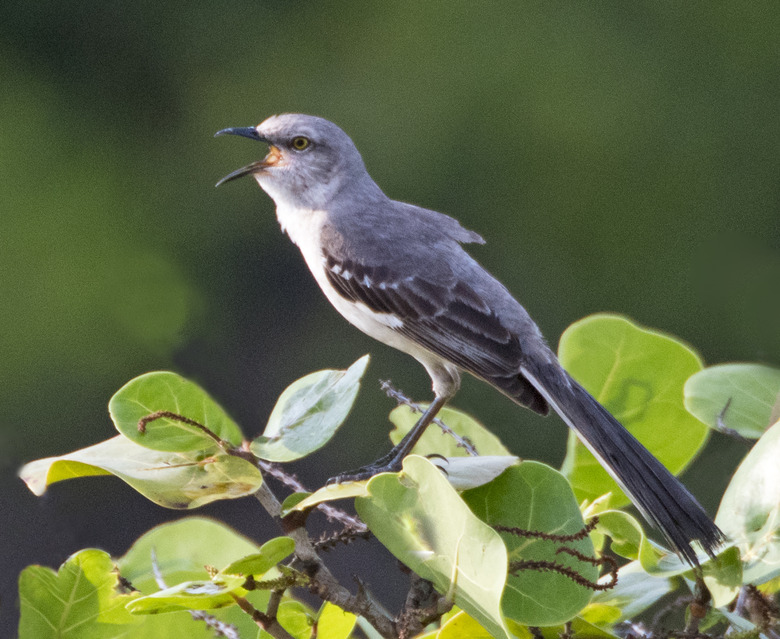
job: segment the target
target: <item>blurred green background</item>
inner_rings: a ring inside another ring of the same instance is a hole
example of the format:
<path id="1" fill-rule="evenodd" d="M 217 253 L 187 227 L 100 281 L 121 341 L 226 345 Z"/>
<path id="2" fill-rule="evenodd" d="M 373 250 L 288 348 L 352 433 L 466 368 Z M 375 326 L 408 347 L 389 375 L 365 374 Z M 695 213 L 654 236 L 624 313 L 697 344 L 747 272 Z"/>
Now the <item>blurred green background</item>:
<path id="1" fill-rule="evenodd" d="M 273 113 L 291 111 L 318 114 L 339 123 L 355 140 L 374 179 L 393 197 L 449 213 L 489 241 L 471 252 L 520 298 L 553 345 L 568 324 L 594 311 L 616 311 L 690 341 L 709 363 L 733 360 L 780 362 L 780 4 L 773 2 L 409 2 L 307 1 L 197 3 L 6 0 L 0 12 L 0 218 L 2 226 L 0 261 L 0 416 L 2 620 L 16 615 L 15 573 L 29 562 L 57 565 L 78 548 L 96 545 L 118 554 L 154 522 L 180 515 L 145 502 L 117 480 L 103 478 L 59 484 L 42 499 L 34 498 L 13 474 L 22 462 L 86 446 L 114 435 L 105 407 L 112 393 L 131 377 L 153 369 L 173 369 L 201 383 L 253 436 L 261 430 L 277 395 L 295 378 L 319 368 L 345 367 L 366 351 L 374 355 L 357 408 L 336 441 L 296 470 L 310 485 L 374 458 L 387 447 L 389 401 L 379 391 L 377 380 L 387 378 L 419 400 L 429 399 L 429 383 L 420 365 L 349 328 L 318 292 L 295 248 L 279 231 L 271 202 L 249 179 L 214 190 L 217 179 L 265 152 L 249 140 L 211 138 L 221 127 L 254 125 Z M 454 403 L 492 427 L 517 454 L 558 464 L 564 455 L 565 429 L 554 417 L 543 421 L 471 379 Z M 742 448 L 718 437 L 685 479 L 712 513 Z M 262 540 L 268 523 L 250 503 L 237 502 L 204 509 Z"/>

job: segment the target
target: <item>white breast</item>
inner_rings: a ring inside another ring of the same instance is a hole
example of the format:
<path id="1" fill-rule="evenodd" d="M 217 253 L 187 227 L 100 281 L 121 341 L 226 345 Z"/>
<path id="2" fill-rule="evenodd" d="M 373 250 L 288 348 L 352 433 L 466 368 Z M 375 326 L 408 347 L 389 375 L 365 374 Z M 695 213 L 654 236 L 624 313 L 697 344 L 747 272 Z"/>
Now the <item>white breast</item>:
<path id="1" fill-rule="evenodd" d="M 351 323 L 371 336 L 393 346 L 398 336 L 390 327 L 399 327 L 403 324 L 397 317 L 388 314 L 376 313 L 363 304 L 349 301 L 336 292 L 327 279 L 325 262 L 320 243 L 322 228 L 327 218 L 326 211 L 277 205 L 277 218 L 282 229 L 299 248 L 314 278 L 333 306 Z"/>
<path id="2" fill-rule="evenodd" d="M 341 296 L 328 281 L 325 260 L 322 252 L 321 239 L 322 228 L 327 219 L 327 213 L 322 210 L 299 208 L 277 202 L 276 215 L 282 229 L 299 248 L 312 274 L 329 301 L 346 320 L 366 334 L 390 346 L 407 353 L 423 364 L 433 380 L 434 391 L 437 395 L 452 396 L 459 387 L 459 375 L 456 367 L 418 345 L 395 330 L 403 326 L 402 320 L 394 315 L 375 312 L 360 302 L 355 303 Z"/>

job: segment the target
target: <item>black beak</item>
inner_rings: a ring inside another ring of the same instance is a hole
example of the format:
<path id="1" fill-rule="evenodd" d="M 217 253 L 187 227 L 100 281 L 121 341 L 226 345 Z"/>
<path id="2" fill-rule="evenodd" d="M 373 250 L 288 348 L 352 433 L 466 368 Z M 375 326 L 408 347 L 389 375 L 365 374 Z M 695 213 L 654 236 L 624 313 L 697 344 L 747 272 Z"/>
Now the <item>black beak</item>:
<path id="1" fill-rule="evenodd" d="M 262 161 L 258 161 L 234 171 L 221 179 L 216 183 L 215 187 L 218 187 L 227 182 L 262 170 L 267 165 Z"/>
<path id="2" fill-rule="evenodd" d="M 254 127 L 231 127 L 219 131 L 215 133 L 215 137 L 223 135 L 237 135 L 249 138 L 257 141 L 268 142 L 266 138 L 260 135 Z M 215 186 L 217 187 L 227 182 L 261 170 L 265 166 L 262 161 L 258 161 L 246 166 L 231 173 L 219 180 Z"/>
<path id="3" fill-rule="evenodd" d="M 223 135 L 237 135 L 264 142 L 269 142 L 266 138 L 260 135 L 257 131 L 255 127 L 231 127 L 219 131 L 215 133 L 215 137 Z"/>

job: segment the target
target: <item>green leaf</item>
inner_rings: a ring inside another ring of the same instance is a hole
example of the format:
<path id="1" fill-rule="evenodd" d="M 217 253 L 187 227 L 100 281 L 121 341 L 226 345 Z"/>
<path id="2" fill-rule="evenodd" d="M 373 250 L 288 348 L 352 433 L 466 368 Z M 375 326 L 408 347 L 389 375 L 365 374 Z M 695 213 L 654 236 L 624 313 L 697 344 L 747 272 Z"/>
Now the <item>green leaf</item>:
<path id="1" fill-rule="evenodd" d="M 571 636 L 577 639 L 618 639 L 616 635 L 594 625 L 579 617 L 577 617 L 571 621 Z M 538 635 L 536 631 L 532 632 L 529 627 L 508 621 L 508 625 L 517 639 L 535 639 Z M 566 633 L 568 629 L 561 625 L 537 628 L 543 639 L 558 639 Z"/>
<path id="2" fill-rule="evenodd" d="M 317 622 L 317 639 L 347 639 L 349 638 L 356 623 L 357 618 L 354 614 L 344 611 L 339 607 L 329 602 L 325 602 L 318 613 Z"/>
<path id="3" fill-rule="evenodd" d="M 609 606 L 619 611 L 619 617 L 612 619 L 612 624 L 627 620 L 632 620 L 667 594 L 673 590 L 674 586 L 669 578 L 649 575 L 642 567 L 638 561 L 634 561 L 621 567 L 618 572 L 618 580 L 616 586 L 608 590 L 595 593 L 590 605 L 585 610 L 582 616 L 593 624 L 597 622 L 588 614 L 592 606 Z"/>
<path id="4" fill-rule="evenodd" d="M 492 639 L 493 635 L 489 632 L 472 617 L 462 610 L 447 621 L 436 635 L 436 639 Z"/>
<path id="5" fill-rule="evenodd" d="M 263 544 L 259 551 L 232 563 L 221 571 L 224 574 L 261 576 L 291 554 L 295 548 L 295 543 L 290 537 L 277 537 Z"/>
<path id="6" fill-rule="evenodd" d="M 174 585 L 185 581 L 204 580 L 210 578 L 204 566 L 226 566 L 259 551 L 258 546 L 222 523 L 201 517 L 187 517 L 174 522 L 157 526 L 138 539 L 124 556 L 117 561 L 121 574 L 146 595 L 158 590 L 153 571 L 153 557 L 167 585 Z"/>
<path id="7" fill-rule="evenodd" d="M 596 528 L 597 532 L 609 536 L 611 540 L 611 550 L 621 556 L 631 560 L 638 560 L 644 570 L 650 574 L 661 576 L 670 576 L 683 573 L 691 568 L 681 562 L 671 551 L 664 549 L 650 541 L 646 536 L 642 527 L 636 518 L 622 511 L 611 510 L 599 513 L 599 521 Z M 668 566 L 663 563 L 668 561 Z"/>
<path id="8" fill-rule="evenodd" d="M 740 549 L 745 563 L 743 582 L 758 585 L 780 575 L 780 463 L 780 421 L 762 435 L 737 469 L 721 501 L 715 522 Z"/>
<path id="9" fill-rule="evenodd" d="M 152 557 L 156 557 L 156 563 L 167 585 L 174 585 L 187 581 L 209 580 L 205 566 L 226 566 L 242 557 L 258 552 L 258 546 L 222 523 L 202 517 L 186 517 L 154 528 L 136 541 L 129 551 L 117 562 L 122 575 L 144 594 L 150 594 L 159 590 L 152 569 Z M 137 626 L 139 633 L 132 638 L 163 637 L 167 639 L 213 639 L 213 633 L 200 621 L 193 620 L 188 612 L 171 612 L 164 615 L 133 616 L 143 624 Z M 251 618 L 237 607 L 227 607 L 212 612 L 219 620 L 237 626 L 241 637 L 258 637 L 258 628 Z M 267 591 L 260 590 L 247 593 L 246 597 L 257 609 L 266 610 L 269 595 Z"/>
<path id="10" fill-rule="evenodd" d="M 520 465 L 511 467 L 493 481 L 479 488 L 464 492 L 463 498 L 477 516 L 491 526 L 500 525 L 560 535 L 571 535 L 582 531 L 585 526 L 577 501 L 566 479 L 557 471 L 541 463 L 524 462 Z M 587 605 L 593 591 L 556 572 L 542 572 L 534 570 L 521 570 L 508 578 L 502 601 L 503 615 L 519 623 L 535 626 L 555 625 L 570 620 Z M 528 560 L 553 562 L 573 569 L 585 579 L 594 582 L 598 576 L 597 567 L 557 551 L 562 546 L 569 547 L 588 557 L 594 557 L 593 545 L 588 536 L 581 540 L 565 543 L 503 533 L 499 534 L 507 546 L 509 563 Z"/>
<path id="11" fill-rule="evenodd" d="M 51 483 L 77 477 L 111 474 L 117 476 L 152 501 L 162 506 L 177 509 L 193 509 L 217 500 L 238 498 L 253 494 L 262 483 L 262 475 L 254 465 L 241 458 L 215 451 L 210 456 L 194 451 L 179 453 L 154 450 L 134 443 L 121 434 L 111 439 L 66 455 L 38 460 L 27 464 L 20 471 L 20 476 L 36 495 L 42 495 Z"/>
<path id="12" fill-rule="evenodd" d="M 102 550 L 88 549 L 74 554 L 62 565 L 57 573 L 44 566 L 29 566 L 22 571 L 19 581 L 19 590 L 21 614 L 19 629 L 19 639 L 112 639 L 125 633 L 134 620 L 124 607 L 138 595 L 120 594 L 118 590 L 118 576 L 110 556 Z"/>
<path id="13" fill-rule="evenodd" d="M 151 372 L 135 378 L 122 387 L 109 401 L 109 412 L 118 431 L 136 443 L 155 450 L 181 452 L 200 450 L 212 450 L 216 446 L 214 439 L 197 427 L 174 419 L 164 417 L 147 424 L 145 434 L 138 430 L 139 420 L 159 411 L 168 411 L 199 423 L 223 440 L 235 447 L 240 446 L 243 437 L 239 428 L 224 411 L 207 393 L 194 383 L 172 372 Z"/>
<path id="14" fill-rule="evenodd" d="M 202 580 L 183 582 L 149 595 L 138 598 L 128 603 L 127 608 L 132 614 L 153 614 L 189 610 L 212 610 L 236 605 L 233 595 L 242 596 L 248 592 L 241 586 L 246 582 L 243 577 L 222 575 L 219 579 L 207 581 Z"/>
<path id="15" fill-rule="evenodd" d="M 757 364 L 723 364 L 706 368 L 690 377 L 685 384 L 685 405 L 689 412 L 712 428 L 718 428 L 718 419 L 722 414 L 722 424 L 747 438 L 759 438 L 772 423 L 780 418 L 778 411 L 780 398 L 780 370 Z"/>
<path id="16" fill-rule="evenodd" d="M 281 504 L 281 516 L 283 517 L 290 512 L 301 502 L 308 498 L 313 493 L 303 492 L 296 492 L 288 495 Z"/>
<path id="17" fill-rule="evenodd" d="M 355 505 L 359 515 L 377 537 L 398 559 L 423 578 L 431 581 L 439 592 L 452 598 L 456 605 L 465 610 L 496 637 L 508 639 L 509 635 L 501 616 L 500 602 L 506 576 L 507 551 L 498 534 L 474 515 L 438 469 L 427 459 L 412 454 L 404 460 L 403 471 L 397 474 L 380 474 L 368 482 L 369 496 L 356 499 Z"/>
<path id="18" fill-rule="evenodd" d="M 696 353 L 678 340 L 658 332 L 642 328 L 625 318 L 611 315 L 592 315 L 570 326 L 560 339 L 559 357 L 564 367 L 674 474 L 681 472 L 702 448 L 708 436 L 708 429 L 687 412 L 683 404 L 683 388 L 686 380 L 703 367 Z M 593 456 L 579 441 L 574 433 L 570 431 L 567 454 L 561 470 L 570 481 L 578 498 L 592 501 L 607 493 L 611 493 L 610 506 L 617 507 L 629 502 L 621 490 Z"/>
<path id="19" fill-rule="evenodd" d="M 314 614 L 308 607 L 297 601 L 283 601 L 279 606 L 277 614 L 277 619 L 282 627 L 296 639 L 310 639 L 314 620 Z"/>
<path id="20" fill-rule="evenodd" d="M 324 486 L 301 500 L 295 500 L 290 507 L 282 510 L 282 517 L 294 511 L 303 512 L 321 503 L 343 499 L 369 495 L 367 485 L 369 480 L 339 484 L 333 484 Z"/>
<path id="21" fill-rule="evenodd" d="M 370 358 L 366 354 L 346 370 L 324 370 L 310 374 L 296 381 L 283 392 L 272 412 L 264 433 L 251 443 L 250 449 L 258 458 L 276 462 L 286 462 L 301 458 L 317 450 L 326 444 L 346 418 L 358 393 L 360 381 Z"/>
<path id="22" fill-rule="evenodd" d="M 497 437 L 468 414 L 449 407 L 445 407 L 438 413 L 438 418 L 446 424 L 457 435 L 468 440 L 476 449 L 480 455 L 501 456 L 510 456 L 511 452 L 506 449 Z M 431 424 L 413 449 L 413 453 L 423 456 L 438 455 L 448 457 L 467 456 L 467 451 L 462 447 L 458 446 L 457 441 L 452 436 L 445 434 L 437 424 Z M 419 420 L 420 414 L 414 412 L 407 406 L 401 405 L 391 411 L 389 418 L 395 427 L 389 434 L 393 444 L 397 444 Z M 421 404 L 422 408 L 427 408 L 427 404 Z"/>
<path id="23" fill-rule="evenodd" d="M 743 567 L 738 547 L 729 547 L 718 555 L 716 560 L 704 563 L 702 567 L 704 580 L 712 597 L 712 605 L 718 608 L 725 607 L 736 598 L 743 583 Z"/>

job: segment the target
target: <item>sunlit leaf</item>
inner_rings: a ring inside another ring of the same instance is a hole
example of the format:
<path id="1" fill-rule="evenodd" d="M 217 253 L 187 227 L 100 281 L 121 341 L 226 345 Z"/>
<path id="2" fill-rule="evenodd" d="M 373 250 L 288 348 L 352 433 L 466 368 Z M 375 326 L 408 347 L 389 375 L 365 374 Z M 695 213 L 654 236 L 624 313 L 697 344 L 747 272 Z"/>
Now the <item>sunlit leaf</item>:
<path id="1" fill-rule="evenodd" d="M 294 511 L 304 511 L 317 505 L 325 502 L 368 495 L 367 480 L 363 481 L 349 482 L 342 484 L 333 484 L 324 486 L 301 500 L 295 500 L 288 509 L 283 510 L 282 516 Z"/>
<path id="2" fill-rule="evenodd" d="M 739 466 L 724 494 L 716 517 L 715 522 L 740 549 L 744 563 L 744 582 L 758 585 L 780 575 L 780 462 L 780 421 L 763 434 Z"/>
<path id="3" fill-rule="evenodd" d="M 450 619 L 444 624 L 436 635 L 436 639 L 492 639 L 493 635 L 490 633 L 472 617 L 463 611 L 461 611 Z"/>
<path id="4" fill-rule="evenodd" d="M 685 384 L 685 406 L 697 418 L 712 428 L 717 428 L 721 425 L 731 429 L 748 438 L 759 438 L 773 422 L 780 419 L 780 370 L 757 364 L 723 364 L 707 368 L 693 375 Z"/>
<path id="5" fill-rule="evenodd" d="M 544 639 L 558 639 L 567 632 L 570 632 L 572 637 L 579 639 L 617 639 L 618 636 L 594 625 L 585 620 L 580 617 L 577 617 L 570 621 L 570 628 L 560 625 L 543 627 L 536 629 L 532 632 L 531 628 L 516 623 L 509 620 L 507 622 L 511 631 L 517 639 L 536 639 L 540 636 Z"/>
<path id="6" fill-rule="evenodd" d="M 457 435 L 471 443 L 480 455 L 497 456 L 510 456 L 511 454 L 495 435 L 466 413 L 445 406 L 438 414 L 438 418 Z M 413 449 L 413 453 L 423 456 L 438 455 L 448 457 L 467 456 L 467 452 L 451 435 L 445 434 L 437 424 L 431 424 Z M 397 406 L 388 417 L 395 427 L 389 434 L 393 444 L 397 444 L 407 434 L 420 418 L 420 414 L 413 411 L 407 406 Z M 420 406 L 427 409 L 427 403 Z"/>
<path id="7" fill-rule="evenodd" d="M 506 469 L 519 463 L 520 458 L 512 456 L 479 456 L 477 457 L 452 457 L 446 458 L 432 457 L 431 461 L 441 469 L 448 481 L 459 491 L 471 489 L 488 483 L 503 473 Z"/>
<path id="8" fill-rule="evenodd" d="M 21 615 L 19 634 L 21 639 L 113 639 L 128 631 L 125 627 L 135 622 L 124 606 L 136 598 L 138 594 L 120 594 L 119 589 L 119 579 L 110 556 L 102 550 L 88 549 L 79 552 L 72 556 L 62 565 L 57 573 L 44 566 L 30 566 L 22 571 L 19 581 L 19 591 Z"/>
<path id="9" fill-rule="evenodd" d="M 565 368 L 674 474 L 681 472 L 702 448 L 709 433 L 708 429 L 690 414 L 683 405 L 683 388 L 686 380 L 703 367 L 695 352 L 679 341 L 667 335 L 640 327 L 623 317 L 602 314 L 588 317 L 570 326 L 560 339 L 559 356 Z M 574 433 L 570 432 L 567 454 L 561 470 L 570 481 L 578 498 L 591 500 L 611 492 L 610 506 L 616 507 L 629 502 L 620 488 L 588 450 L 581 444 Z"/>
<path id="10" fill-rule="evenodd" d="M 243 459 L 214 450 L 208 456 L 197 452 L 176 453 L 155 450 L 136 444 L 121 434 L 111 439 L 66 455 L 38 460 L 27 464 L 20 470 L 20 476 L 35 494 L 42 495 L 50 484 L 70 478 L 109 474 L 117 476 L 152 501 L 165 507 L 177 509 L 193 509 L 217 500 L 237 498 L 253 494 L 262 483 L 262 475 L 254 465 Z"/>
<path id="11" fill-rule="evenodd" d="M 234 595 L 243 596 L 247 592 L 241 587 L 245 582 L 243 577 L 222 575 L 219 580 L 187 581 L 133 600 L 127 605 L 127 609 L 134 614 L 153 614 L 186 610 L 211 610 L 235 605 Z"/>
<path id="12" fill-rule="evenodd" d="M 495 480 L 481 487 L 465 492 L 463 498 L 477 516 L 491 526 L 501 525 L 531 531 L 562 535 L 571 535 L 581 532 L 585 526 L 577 501 L 566 479 L 557 471 L 543 464 L 532 462 L 524 462 L 508 469 Z M 554 625 L 572 619 L 589 601 L 593 591 L 554 571 L 522 570 L 509 576 L 502 600 L 502 611 L 505 616 L 519 623 L 536 626 Z M 509 563 L 523 561 L 545 561 L 562 565 L 572 569 L 584 579 L 593 582 L 598 578 L 597 567 L 566 554 L 557 552 L 563 545 L 589 557 L 593 557 L 593 546 L 588 536 L 576 541 L 561 542 L 528 537 L 503 532 L 499 534 L 507 546 Z"/>
<path id="13" fill-rule="evenodd" d="M 317 626 L 317 639 L 348 639 L 356 623 L 356 615 L 345 611 L 330 602 L 325 602 L 319 611 L 316 622 Z"/>
<path id="14" fill-rule="evenodd" d="M 279 462 L 291 461 L 308 455 L 326 444 L 346 418 L 357 395 L 361 378 L 369 361 L 369 356 L 365 355 L 346 370 L 323 370 L 308 375 L 296 381 L 283 392 L 272 412 L 264 433 L 252 442 L 251 449 L 256 456 L 265 460 Z"/>
<path id="15" fill-rule="evenodd" d="M 496 637 L 508 639 L 509 635 L 501 616 L 500 605 L 501 595 L 506 578 L 507 551 L 498 534 L 474 515 L 439 470 L 425 458 L 413 455 L 404 460 L 403 471 L 398 474 L 382 474 L 371 479 L 368 484 L 369 496 L 357 498 L 355 504 L 359 515 L 381 542 L 402 562 L 423 578 L 431 581 L 439 592 L 450 597 Z"/>
<path id="16" fill-rule="evenodd" d="M 239 428 L 217 403 L 202 389 L 194 383 L 174 373 L 165 371 L 148 373 L 135 378 L 123 386 L 109 401 L 109 413 L 120 433 L 140 445 L 162 451 L 182 452 L 213 449 L 216 441 L 198 427 L 165 416 L 148 424 L 144 433 L 138 430 L 139 420 L 160 411 L 167 411 L 194 421 L 204 426 L 218 437 L 236 447 L 241 444 L 242 434 Z"/>

